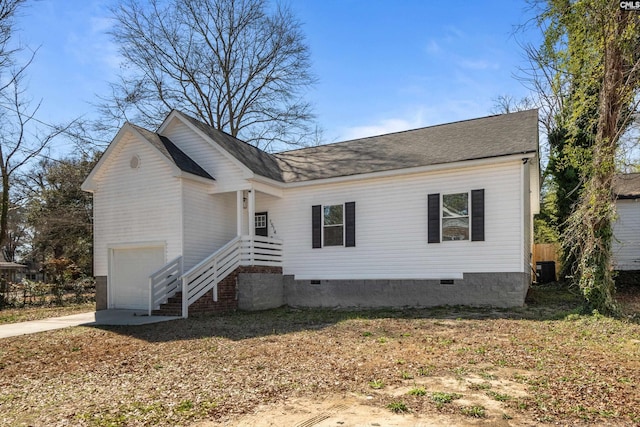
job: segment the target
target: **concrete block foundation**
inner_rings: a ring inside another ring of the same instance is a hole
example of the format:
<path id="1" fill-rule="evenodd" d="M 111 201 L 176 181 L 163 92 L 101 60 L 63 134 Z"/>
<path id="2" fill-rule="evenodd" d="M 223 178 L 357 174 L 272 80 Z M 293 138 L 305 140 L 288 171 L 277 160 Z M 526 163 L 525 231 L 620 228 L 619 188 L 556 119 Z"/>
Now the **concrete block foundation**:
<path id="1" fill-rule="evenodd" d="M 281 307 L 285 304 L 283 280 L 282 274 L 259 273 L 242 273 L 238 275 L 238 309 L 248 311 L 254 311 L 270 309 Z"/>
<path id="2" fill-rule="evenodd" d="M 95 276 L 95 291 L 96 311 L 105 310 L 108 308 L 107 291 L 107 276 Z"/>
<path id="3" fill-rule="evenodd" d="M 219 284 L 217 302 L 213 301 L 211 290 L 189 308 L 189 314 L 220 312 L 236 310 L 255 311 L 277 308 L 283 306 L 311 308 L 399 308 L 453 305 L 503 307 L 516 307 L 523 306 L 531 278 L 527 273 L 465 273 L 461 280 L 321 280 L 317 281 L 297 280 L 291 275 L 282 276 L 282 269 L 274 267 L 241 267 Z M 96 276 L 96 310 L 107 310 L 107 276 Z M 175 312 L 171 315 L 180 315 L 180 301 L 176 302 Z"/>
<path id="4" fill-rule="evenodd" d="M 425 307 L 445 305 L 487 306 L 500 307 L 514 307 L 523 306 L 530 281 L 530 276 L 523 273 L 464 273 L 463 279 L 450 281 L 430 280 L 321 280 L 317 282 L 295 280 L 293 276 L 284 276 L 284 292 L 286 305 L 293 307 L 356 308 L 378 308 Z"/>

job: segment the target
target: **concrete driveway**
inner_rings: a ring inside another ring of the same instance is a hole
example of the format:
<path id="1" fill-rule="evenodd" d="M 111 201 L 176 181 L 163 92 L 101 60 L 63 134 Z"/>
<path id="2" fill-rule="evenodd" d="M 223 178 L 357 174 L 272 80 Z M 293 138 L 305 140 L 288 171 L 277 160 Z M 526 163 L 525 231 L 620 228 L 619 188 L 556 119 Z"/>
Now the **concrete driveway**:
<path id="1" fill-rule="evenodd" d="M 0 339 L 5 338 L 76 326 L 119 325 L 139 325 L 155 323 L 172 320 L 180 319 L 182 317 L 160 316 L 149 316 L 141 311 L 131 310 L 103 310 L 101 311 L 84 313 L 59 317 L 24 322 L 2 325 L 0 325 Z"/>

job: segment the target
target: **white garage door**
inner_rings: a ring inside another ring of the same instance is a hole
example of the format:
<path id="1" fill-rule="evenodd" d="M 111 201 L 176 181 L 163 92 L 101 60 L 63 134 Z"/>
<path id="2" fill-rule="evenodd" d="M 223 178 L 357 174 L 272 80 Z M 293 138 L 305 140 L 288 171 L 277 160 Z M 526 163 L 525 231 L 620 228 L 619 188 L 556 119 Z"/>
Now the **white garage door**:
<path id="1" fill-rule="evenodd" d="M 113 249 L 110 284 L 111 292 L 111 308 L 124 309 L 148 309 L 149 299 L 149 276 L 165 264 L 165 247 L 143 247 L 145 248 Z"/>

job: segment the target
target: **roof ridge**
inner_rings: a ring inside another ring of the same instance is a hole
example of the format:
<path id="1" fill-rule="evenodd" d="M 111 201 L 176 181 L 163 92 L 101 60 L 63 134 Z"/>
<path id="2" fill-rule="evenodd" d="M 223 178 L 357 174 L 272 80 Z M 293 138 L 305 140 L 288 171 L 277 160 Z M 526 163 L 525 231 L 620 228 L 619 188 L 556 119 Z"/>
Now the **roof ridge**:
<path id="1" fill-rule="evenodd" d="M 364 137 L 351 139 L 343 141 L 339 141 L 331 143 L 317 145 L 279 152 L 272 154 L 275 156 L 282 154 L 294 153 L 300 151 L 321 147 L 334 146 L 341 144 L 351 143 L 357 141 L 363 141 L 377 138 L 390 136 L 427 129 L 431 129 L 443 126 L 446 126 L 475 121 L 504 116 L 524 113 L 528 113 L 534 111 L 538 111 L 537 107 L 532 109 L 524 110 L 508 113 L 494 114 L 486 116 L 466 119 L 459 120 L 451 122 L 440 123 L 421 127 L 386 133 Z"/>
<path id="2" fill-rule="evenodd" d="M 257 150 L 268 155 L 272 156 L 272 154 L 266 151 L 235 136 L 234 136 L 227 132 L 221 129 L 219 129 L 180 110 L 175 109 L 176 112 L 190 119 L 210 128 L 211 129 L 217 132 L 219 132 L 253 149 Z"/>

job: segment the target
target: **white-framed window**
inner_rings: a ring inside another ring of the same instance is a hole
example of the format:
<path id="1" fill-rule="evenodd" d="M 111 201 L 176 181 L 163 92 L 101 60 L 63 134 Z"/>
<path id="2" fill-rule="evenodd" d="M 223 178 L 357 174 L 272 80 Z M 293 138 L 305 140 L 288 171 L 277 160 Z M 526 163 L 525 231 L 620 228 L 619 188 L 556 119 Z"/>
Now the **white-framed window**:
<path id="1" fill-rule="evenodd" d="M 323 206 L 323 246 L 340 246 L 344 245 L 344 205 L 340 204 L 341 205 L 327 205 Z"/>
<path id="2" fill-rule="evenodd" d="M 469 240 L 470 233 L 469 210 L 469 192 L 461 192 L 463 193 L 442 194 L 442 215 L 441 219 L 442 235 L 442 241 Z"/>

